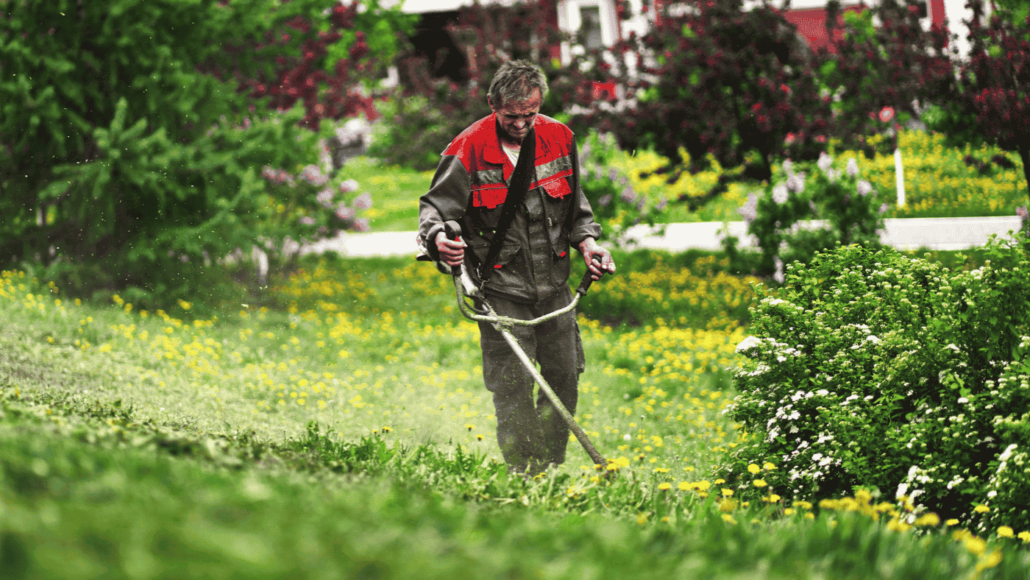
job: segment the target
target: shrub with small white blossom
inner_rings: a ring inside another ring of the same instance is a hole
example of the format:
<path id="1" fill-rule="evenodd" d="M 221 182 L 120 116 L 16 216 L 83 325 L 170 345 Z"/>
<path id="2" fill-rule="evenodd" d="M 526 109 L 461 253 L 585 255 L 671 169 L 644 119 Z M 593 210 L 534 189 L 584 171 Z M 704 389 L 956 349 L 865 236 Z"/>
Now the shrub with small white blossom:
<path id="1" fill-rule="evenodd" d="M 788 159 L 783 164 L 782 181 L 769 183 L 765 190 L 751 193 L 747 201 L 739 211 L 747 225 L 749 235 L 753 235 L 762 254 L 759 275 L 773 275 L 777 282 L 782 282 L 783 264 L 795 261 L 808 263 L 816 252 L 854 243 L 870 247 L 879 247 L 879 232 L 883 227 L 884 206 L 871 184 L 860 177 L 856 159 L 850 159 L 843 171 L 834 168 L 833 159 L 824 152 L 813 167 L 805 164 L 809 171 L 803 171 Z M 739 240 L 731 236 L 722 241 L 731 259 L 742 265 L 737 247 Z"/>
<path id="2" fill-rule="evenodd" d="M 1030 488 L 1030 270 L 1025 237 L 992 241 L 985 250 L 985 266 L 974 270 L 952 272 L 937 263 L 909 257 L 890 249 L 874 251 L 855 245 L 817 255 L 810 265 L 789 264 L 782 288 L 767 291 L 753 312 L 751 333 L 737 348 L 743 359 L 734 376 L 739 395 L 726 413 L 748 434 L 723 465 L 729 481 L 751 463 L 773 462 L 779 469 L 764 476 L 771 489 L 783 497 L 820 498 L 850 495 L 856 486 L 874 488 L 918 512 L 925 509 L 987 529 L 999 525 L 1030 527 L 1030 516 L 1025 507 Z"/>

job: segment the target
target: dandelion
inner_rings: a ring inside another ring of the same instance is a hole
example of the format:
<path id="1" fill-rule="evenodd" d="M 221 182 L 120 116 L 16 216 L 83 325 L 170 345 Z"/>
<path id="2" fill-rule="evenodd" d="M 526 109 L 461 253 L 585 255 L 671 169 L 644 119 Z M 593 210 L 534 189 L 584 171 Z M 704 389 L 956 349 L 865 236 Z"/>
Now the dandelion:
<path id="1" fill-rule="evenodd" d="M 672 486 L 669 482 L 664 482 L 660 484 L 659 483 L 658 489 L 662 491 L 666 491 L 670 490 Z"/>
<path id="2" fill-rule="evenodd" d="M 764 462 L 763 465 L 763 469 L 767 470 L 768 471 L 775 470 L 776 466 L 773 464 L 769 462 Z"/>
<path id="3" fill-rule="evenodd" d="M 732 524 L 737 524 L 736 520 L 729 514 L 727 513 L 722 515 L 722 519 L 727 523 Z"/>
<path id="4" fill-rule="evenodd" d="M 986 513 L 990 511 L 990 509 L 987 505 L 980 504 L 975 507 L 974 510 L 975 513 Z"/>
<path id="5" fill-rule="evenodd" d="M 996 534 L 1000 537 L 1010 538 L 1014 536 L 1014 531 L 1011 527 L 1003 525 L 999 527 Z"/>
<path id="6" fill-rule="evenodd" d="M 978 537 L 970 535 L 963 540 L 964 545 L 968 551 L 977 555 L 980 556 L 984 554 L 986 550 L 986 542 L 982 539 Z"/>
<path id="7" fill-rule="evenodd" d="M 918 518 L 914 522 L 916 526 L 937 526 L 940 522 L 940 517 L 933 513 L 928 513 Z"/>
<path id="8" fill-rule="evenodd" d="M 954 526 L 958 524 L 959 524 L 959 520 L 954 518 L 952 518 L 945 521 L 945 525 L 950 526 Z"/>
<path id="9" fill-rule="evenodd" d="M 1025 543 L 1030 543 L 1030 532 L 1025 531 L 1018 533 L 1017 537 Z"/>
<path id="10" fill-rule="evenodd" d="M 747 467 L 748 472 L 752 474 L 758 474 L 761 470 L 761 468 L 756 464 L 749 464 Z"/>
<path id="11" fill-rule="evenodd" d="M 768 485 L 766 481 L 762 479 L 757 479 L 753 481 L 753 485 L 758 488 L 766 487 Z"/>

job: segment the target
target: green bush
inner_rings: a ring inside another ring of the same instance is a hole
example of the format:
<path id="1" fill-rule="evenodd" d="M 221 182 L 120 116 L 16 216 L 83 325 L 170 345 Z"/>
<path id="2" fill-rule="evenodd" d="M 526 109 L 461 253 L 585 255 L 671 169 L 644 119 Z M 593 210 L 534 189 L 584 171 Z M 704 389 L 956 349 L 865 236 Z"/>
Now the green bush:
<path id="1" fill-rule="evenodd" d="M 359 10 L 357 5 L 328 12 L 322 0 L 238 0 L 234 1 L 118 0 L 100 3 L 16 1 L 0 3 L 0 206 L 0 267 L 32 268 L 62 280 L 82 282 L 81 294 L 135 287 L 142 296 L 177 296 L 197 284 L 196 264 L 212 264 L 240 249 L 247 256 L 255 245 L 281 247 L 288 241 L 310 237 L 321 226 L 355 224 L 350 216 L 335 220 L 337 206 L 321 203 L 307 190 L 271 186 L 261 179 L 264 165 L 293 174 L 319 158 L 318 134 L 305 128 L 312 126 L 303 102 L 272 108 L 268 99 L 240 93 L 252 80 L 271 78 L 304 52 L 307 66 L 346 68 L 346 60 L 334 60 L 313 42 L 326 44 L 330 28 L 343 26 L 335 13 Z M 366 0 L 364 15 L 380 10 L 376 2 Z M 352 46 L 365 52 L 370 48 L 355 40 Z M 325 87 L 315 82 L 311 90 L 324 92 Z M 276 85 L 290 87 L 291 76 Z M 323 123 L 323 138 L 333 130 Z"/>
<path id="2" fill-rule="evenodd" d="M 884 227 L 883 215 L 887 206 L 869 182 L 860 178 L 856 159 L 850 159 L 843 171 L 834 168 L 832 158 L 823 152 L 815 164 L 794 164 L 788 159 L 783 165 L 785 178 L 781 184 L 768 183 L 764 190 L 751 194 L 740 212 L 747 223 L 748 233 L 756 238 L 762 257 L 758 275 L 771 275 L 781 282 L 784 264 L 796 261 L 808 264 L 817 252 L 854 243 L 877 248 L 880 244 L 878 231 Z M 728 236 L 723 241 L 723 245 L 732 262 L 740 265 L 741 259 L 736 237 Z M 811 220 L 807 227 L 803 220 Z"/>
<path id="3" fill-rule="evenodd" d="M 1027 453 L 1030 440 L 1030 284 L 1026 239 L 990 242 L 982 268 L 954 273 L 938 264 L 904 256 L 892 250 L 871 251 L 855 245 L 817 256 L 811 265 L 790 265 L 783 288 L 765 295 L 754 310 L 750 336 L 736 350 L 745 357 L 734 375 L 740 394 L 728 412 L 751 436 L 731 454 L 725 467 L 730 474 L 745 474 L 744 466 L 768 461 L 779 467 L 764 478 L 782 496 L 844 495 L 857 486 L 875 487 L 904 503 L 985 526 L 1002 523 L 1024 527 L 1030 525 L 1030 515 L 1025 510 Z M 973 511 L 980 504 L 997 509 Z"/>

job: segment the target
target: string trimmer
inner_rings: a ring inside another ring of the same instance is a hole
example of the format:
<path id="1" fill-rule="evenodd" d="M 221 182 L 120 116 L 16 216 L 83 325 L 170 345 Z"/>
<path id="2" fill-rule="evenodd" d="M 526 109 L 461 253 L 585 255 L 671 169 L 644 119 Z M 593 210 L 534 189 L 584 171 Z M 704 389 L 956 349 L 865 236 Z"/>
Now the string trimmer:
<path id="1" fill-rule="evenodd" d="M 551 388 L 509 330 L 513 326 L 535 326 L 558 317 L 574 309 L 593 281 L 588 270 L 580 283 L 570 304 L 560 309 L 532 320 L 522 320 L 498 315 L 489 304 L 481 291 L 471 279 L 463 265 L 451 267 L 459 309 L 464 316 L 473 321 L 490 323 L 503 337 L 553 405 L 595 464 L 604 469 L 608 464 L 607 460 L 598 452 L 582 429 Z M 474 304 L 468 304 L 467 299 L 473 300 Z"/>

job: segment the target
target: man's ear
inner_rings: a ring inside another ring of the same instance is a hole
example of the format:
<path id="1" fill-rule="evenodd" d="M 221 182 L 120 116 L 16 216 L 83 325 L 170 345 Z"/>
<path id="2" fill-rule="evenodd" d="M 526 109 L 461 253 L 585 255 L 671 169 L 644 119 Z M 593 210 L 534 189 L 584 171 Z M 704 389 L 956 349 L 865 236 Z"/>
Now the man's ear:
<path id="1" fill-rule="evenodd" d="M 493 102 L 492 98 L 488 93 L 487 98 L 487 102 L 492 111 L 496 112 L 496 109 Z"/>

